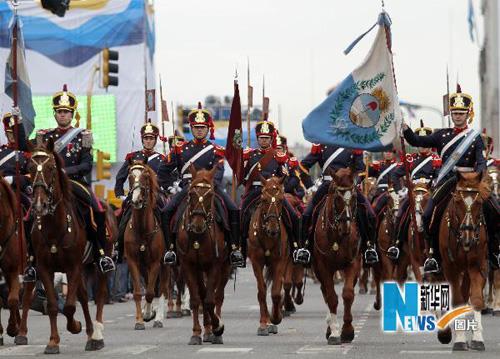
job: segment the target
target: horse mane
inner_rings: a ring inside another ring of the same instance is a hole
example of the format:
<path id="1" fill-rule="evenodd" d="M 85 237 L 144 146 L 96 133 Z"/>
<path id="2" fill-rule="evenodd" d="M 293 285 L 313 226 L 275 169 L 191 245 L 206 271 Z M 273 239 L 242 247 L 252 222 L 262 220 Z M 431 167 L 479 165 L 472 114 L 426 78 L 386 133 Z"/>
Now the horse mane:
<path id="1" fill-rule="evenodd" d="M 159 189 L 159 186 L 156 174 L 150 166 L 146 165 L 145 164 L 144 168 L 148 175 L 149 181 L 150 194 L 151 196 L 154 194 L 158 193 Z"/>
<path id="2" fill-rule="evenodd" d="M 64 171 L 64 163 L 61 157 L 57 153 L 53 151 L 49 151 L 46 147 L 42 146 L 37 146 L 34 151 L 41 151 L 52 155 L 54 159 L 56 165 L 56 169 L 58 174 L 58 180 L 61 191 L 62 197 L 67 200 L 71 200 L 72 196 L 69 182 L 69 178 Z"/>

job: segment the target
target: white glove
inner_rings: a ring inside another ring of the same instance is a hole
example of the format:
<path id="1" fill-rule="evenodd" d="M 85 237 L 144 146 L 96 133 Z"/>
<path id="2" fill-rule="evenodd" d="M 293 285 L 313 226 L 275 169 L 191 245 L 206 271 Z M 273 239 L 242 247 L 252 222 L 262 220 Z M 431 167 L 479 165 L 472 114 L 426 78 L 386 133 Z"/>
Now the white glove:
<path id="1" fill-rule="evenodd" d="M 173 186 L 169 186 L 167 190 L 168 190 L 168 193 L 173 194 L 177 193 L 176 192 L 176 188 Z"/>
<path id="2" fill-rule="evenodd" d="M 397 193 L 400 200 L 404 199 L 407 195 L 408 191 L 407 188 L 404 188 L 402 189 Z"/>
<path id="3" fill-rule="evenodd" d="M 124 195 L 122 195 L 118 197 L 120 200 L 125 201 L 125 199 L 128 197 Z"/>
<path id="4" fill-rule="evenodd" d="M 9 184 L 12 184 L 13 182 L 13 176 L 6 176 L 4 177 L 3 177 L 5 181 Z"/>
<path id="5" fill-rule="evenodd" d="M 21 112 L 19 108 L 19 107 L 16 106 L 11 108 L 11 113 L 13 116 L 17 116 L 19 124 L 20 123 L 22 122 L 22 117 Z"/>

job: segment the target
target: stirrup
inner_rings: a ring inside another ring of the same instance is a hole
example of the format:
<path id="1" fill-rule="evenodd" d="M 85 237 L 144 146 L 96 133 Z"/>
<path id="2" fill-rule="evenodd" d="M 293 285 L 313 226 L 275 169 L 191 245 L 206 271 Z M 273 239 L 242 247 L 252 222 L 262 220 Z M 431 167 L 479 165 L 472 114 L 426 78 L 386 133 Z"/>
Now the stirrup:
<path id="1" fill-rule="evenodd" d="M 426 259 L 424 263 L 424 273 L 426 274 L 435 273 L 439 272 L 439 267 L 438 263 L 436 259 L 432 257 L 430 257 Z"/>
<path id="2" fill-rule="evenodd" d="M 244 268 L 246 267 L 246 264 L 244 259 L 240 251 L 239 250 L 235 250 L 230 253 L 230 260 L 231 264 L 233 267 Z"/>
<path id="3" fill-rule="evenodd" d="M 29 283 L 36 282 L 37 280 L 37 276 L 36 269 L 31 265 L 29 265 L 25 270 L 23 276 L 23 282 Z"/>
<path id="4" fill-rule="evenodd" d="M 391 246 L 387 251 L 387 257 L 392 260 L 396 260 L 399 258 L 400 252 L 399 248 L 395 246 Z"/>
<path id="5" fill-rule="evenodd" d="M 309 250 L 305 248 L 299 248 L 294 251 L 292 257 L 294 263 L 298 264 L 307 265 L 310 263 L 311 259 L 311 254 Z"/>
<path id="6" fill-rule="evenodd" d="M 368 248 L 365 252 L 364 254 L 364 258 L 365 264 L 370 265 L 379 262 L 378 254 L 374 248 Z"/>
<path id="7" fill-rule="evenodd" d="M 98 261 L 99 268 L 102 273 L 104 274 L 111 271 L 115 270 L 115 265 L 113 261 L 110 257 L 106 256 L 101 256 Z"/>
<path id="8" fill-rule="evenodd" d="M 166 252 L 163 258 L 163 263 L 169 265 L 175 265 L 177 261 L 176 255 L 174 251 L 170 250 Z"/>

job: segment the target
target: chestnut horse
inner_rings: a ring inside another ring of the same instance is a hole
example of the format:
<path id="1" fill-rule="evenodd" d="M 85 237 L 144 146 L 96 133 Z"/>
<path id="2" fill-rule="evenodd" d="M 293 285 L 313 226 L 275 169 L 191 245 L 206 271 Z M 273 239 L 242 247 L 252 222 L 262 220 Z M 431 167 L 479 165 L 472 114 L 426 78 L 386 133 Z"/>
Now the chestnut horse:
<path id="1" fill-rule="evenodd" d="M 136 161 L 130 165 L 128 170 L 131 198 L 130 202 L 132 214 L 127 224 L 124 235 L 124 243 L 125 255 L 132 279 L 136 309 L 135 330 L 145 330 L 144 321 L 148 322 L 155 318 L 154 327 L 163 327 L 163 323 L 165 303 L 165 287 L 166 281 L 163 277 L 167 274 L 162 265 L 162 256 L 165 250 L 164 239 L 160 220 L 154 213 L 159 193 L 159 189 L 155 172 L 142 162 Z M 160 295 L 158 313 L 152 309 L 152 304 L 155 294 L 155 287 L 159 276 L 160 280 Z M 141 307 L 142 297 L 141 274 L 144 279 L 146 288 L 144 314 Z"/>
<path id="2" fill-rule="evenodd" d="M 283 299 L 282 295 L 284 276 L 288 265 L 291 264 L 286 229 L 281 218 L 283 209 L 284 191 L 283 183 L 285 178 L 273 177 L 266 179 L 261 176 L 260 179 L 263 186 L 261 196 L 255 211 L 252 215 L 248 237 L 248 253 L 257 283 L 257 296 L 260 308 L 260 324 L 256 334 L 260 336 L 267 336 L 271 333 L 275 335 L 278 331 L 277 325 L 282 321 L 283 315 L 282 311 Z M 272 303 L 272 315 L 269 314 L 267 303 L 267 284 L 272 282 L 271 293 Z"/>
<path id="3" fill-rule="evenodd" d="M 221 318 L 221 314 L 224 297 L 224 290 L 229 278 L 231 267 L 229 259 L 229 248 L 225 245 L 223 228 L 216 220 L 216 198 L 214 177 L 218 166 L 214 166 L 212 170 L 197 170 L 192 164 L 189 169 L 192 176 L 192 181 L 188 189 L 187 206 L 181 216 L 181 221 L 177 239 L 177 250 L 179 257 L 180 267 L 189 290 L 193 323 L 192 336 L 188 345 L 202 345 L 201 331 L 199 319 L 200 304 L 203 309 L 204 341 L 219 344 L 223 343 L 222 335 L 224 331 L 224 325 Z"/>
<path id="4" fill-rule="evenodd" d="M 481 174 L 477 173 L 458 173 L 459 179 L 456 187 L 441 219 L 439 231 L 439 247 L 442 258 L 442 266 L 444 277 L 451 287 L 452 303 L 454 308 L 470 303 L 473 309 L 474 317 L 478 327 L 473 331 L 470 346 L 466 341 L 466 331 L 456 331 L 455 340 L 453 346 L 453 351 L 462 351 L 470 349 L 481 351 L 485 350 L 482 332 L 481 311 L 485 306 L 483 292 L 486 280 L 487 266 L 487 240 L 486 227 L 482 210 L 483 201 L 487 199 L 490 193 L 481 187 Z M 445 330 L 439 332 L 440 341 L 445 342 L 451 340 L 451 329 L 448 325 Z"/>
<path id="5" fill-rule="evenodd" d="M 317 277 L 321 284 L 321 288 L 324 299 L 328 306 L 326 338 L 329 344 L 334 345 L 351 342 L 354 337 L 354 328 L 352 324 L 353 319 L 351 310 L 355 295 L 354 290 L 361 267 L 360 244 L 360 238 L 355 221 L 355 216 L 357 215 L 356 198 L 357 193 L 354 184 L 354 176 L 351 168 L 342 168 L 332 175 L 333 179 L 330 184 L 323 208 L 321 209 L 315 229 L 315 235 L 312 265 Z M 338 298 L 334 286 L 334 276 L 336 271 L 342 271 L 344 275 L 344 284 L 342 294 L 344 305 L 343 327 L 340 332 L 337 317 Z"/>
<path id="6" fill-rule="evenodd" d="M 26 246 L 23 240 L 22 244 L 23 252 L 20 253 L 21 248 L 17 237 L 16 214 L 17 208 L 15 195 L 8 183 L 0 175 L 0 267 L 4 275 L 9 291 L 7 305 L 9 309 L 10 313 L 7 330 L 7 334 L 12 337 L 18 334 L 20 320 L 19 309 L 19 298 L 20 286 L 18 278 L 20 271 L 20 264 L 26 256 Z M 0 319 L 0 345 L 3 345 L 3 328 Z"/>
<path id="7" fill-rule="evenodd" d="M 59 345 L 60 339 L 57 327 L 57 301 L 54 286 L 54 272 L 65 272 L 68 279 L 68 291 L 63 312 L 67 319 L 67 329 L 73 334 L 81 333 L 82 324 L 74 318 L 76 297 L 78 298 L 84 313 L 87 338 L 86 350 L 97 350 L 104 347 L 103 337 L 102 308 L 104 301 L 106 286 L 105 276 L 101 276 L 96 302 L 97 306 L 97 321 L 94 326 L 89 312 L 87 291 L 83 278 L 83 262 L 87 244 L 86 234 L 83 219 L 77 212 L 73 197 L 70 192 L 70 182 L 63 170 L 63 163 L 59 156 L 54 152 L 54 142 L 50 139 L 46 147 L 38 147 L 34 149 L 28 168 L 33 184 L 33 201 L 32 214 L 35 220 L 31 232 L 31 239 L 36 260 L 36 267 L 38 275 L 44 286 L 47 296 L 51 332 L 49 342 L 45 349 L 45 354 L 54 354 L 59 353 Z M 20 330 L 15 343 L 19 345 L 27 344 L 27 319 L 31 297 L 32 284 L 26 286 L 23 301 L 23 312 Z"/>

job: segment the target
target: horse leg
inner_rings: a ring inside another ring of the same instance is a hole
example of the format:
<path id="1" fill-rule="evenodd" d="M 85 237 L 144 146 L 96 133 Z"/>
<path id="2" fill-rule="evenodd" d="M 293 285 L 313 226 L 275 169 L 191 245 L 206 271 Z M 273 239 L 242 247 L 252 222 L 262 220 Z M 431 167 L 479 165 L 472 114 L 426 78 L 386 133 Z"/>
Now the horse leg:
<path id="1" fill-rule="evenodd" d="M 215 297 L 215 314 L 218 318 L 219 322 L 218 326 L 214 327 L 213 331 L 216 337 L 222 336 L 224 329 L 224 324 L 222 318 L 222 308 L 224 300 L 224 293 L 225 287 L 229 279 L 232 268 L 229 263 L 224 263 L 223 266 L 222 274 L 219 278 L 218 284 L 216 288 Z"/>
<path id="2" fill-rule="evenodd" d="M 295 292 L 294 302 L 300 306 L 303 302 L 304 298 L 303 297 L 304 274 L 304 267 L 300 265 L 293 265 L 292 268 L 293 268 L 292 275 L 292 281 Z"/>
<path id="3" fill-rule="evenodd" d="M 146 298 L 145 309 L 143 315 L 144 321 L 148 322 L 155 318 L 156 314 L 156 310 L 152 310 L 152 302 L 154 298 L 155 294 L 155 290 L 156 282 L 158 278 L 160 270 L 160 264 L 159 259 L 150 264 L 148 271 L 148 281 L 146 284 L 146 291 L 145 300 Z"/>
<path id="4" fill-rule="evenodd" d="M 398 283 L 402 287 L 408 278 L 408 267 L 410 264 L 410 260 L 409 255 L 404 252 L 401 252 L 401 254 L 398 263 L 395 268 L 395 278 Z"/>
<path id="5" fill-rule="evenodd" d="M 359 294 L 366 294 L 368 291 L 368 285 L 369 269 L 363 267 L 362 269 L 362 273 L 360 277 L 359 286 Z"/>
<path id="6" fill-rule="evenodd" d="M 463 305 L 465 300 L 462 296 L 461 279 L 462 273 L 454 268 L 450 268 L 449 263 L 445 263 L 443 260 L 443 269 L 444 275 L 450 284 L 452 297 L 453 307 L 457 307 Z M 459 330 L 461 331 L 455 331 L 455 338 L 453 346 L 453 351 L 463 351 L 468 350 L 468 347 L 466 341 L 465 331 Z M 444 332 L 447 336 L 451 334 L 451 328 L 447 327 L 450 329 L 445 329 Z M 438 332 L 438 339 L 441 334 L 441 332 Z"/>
<path id="7" fill-rule="evenodd" d="M 477 326 L 472 330 L 472 339 L 470 347 L 472 350 L 483 351 L 485 350 L 484 341 L 482 333 L 483 329 L 481 319 L 481 311 L 484 307 L 484 303 L 483 290 L 486 282 L 485 278 L 482 274 L 478 266 L 475 266 L 469 269 L 470 287 L 470 302 L 473 307 L 474 311 L 474 318 L 476 322 Z"/>
<path id="8" fill-rule="evenodd" d="M 344 343 L 350 343 L 354 338 L 354 327 L 352 326 L 352 322 L 353 318 L 351 309 L 353 304 L 355 295 L 354 290 L 356 280 L 359 273 L 359 261 L 353 261 L 351 265 L 347 267 L 344 271 L 344 284 L 342 294 L 344 305 L 344 315 L 343 319 L 344 321 L 341 334 L 341 341 Z"/>
<path id="9" fill-rule="evenodd" d="M 103 328 L 99 328 L 97 324 L 94 327 L 90 313 L 88 302 L 88 296 L 85 282 L 82 276 L 78 286 L 77 293 L 77 297 L 82 309 L 84 315 L 85 323 L 86 328 L 87 340 L 85 348 L 86 351 L 93 351 L 101 349 L 104 347 L 104 341 L 102 336 L 102 332 Z M 95 339 L 97 336 L 100 340 Z"/>
<path id="10" fill-rule="evenodd" d="M 27 325 L 27 320 L 31 304 L 33 297 L 33 291 L 35 286 L 35 282 L 24 283 L 24 288 L 22 300 L 22 313 L 20 325 L 19 329 L 18 334 L 15 339 L 15 345 L 28 345 L 27 332 L 28 332 Z"/>
<path id="11" fill-rule="evenodd" d="M 283 317 L 282 313 L 283 301 L 282 294 L 283 284 L 283 280 L 286 269 L 288 259 L 282 259 L 278 264 L 277 262 L 276 267 L 273 273 L 273 281 L 271 289 L 271 296 L 273 304 L 272 309 L 272 314 L 270 319 L 272 324 L 277 325 L 281 323 Z M 277 329 L 276 327 L 272 329 Z"/>
<path id="12" fill-rule="evenodd" d="M 68 284 L 68 291 L 67 296 L 63 310 L 63 314 L 66 316 L 67 322 L 67 330 L 73 334 L 77 334 L 81 332 L 82 328 L 81 322 L 75 320 L 74 316 L 76 309 L 76 296 L 78 288 L 80 282 L 79 278 L 81 278 L 81 271 L 77 269 L 72 270 L 67 272 Z"/>
<path id="13" fill-rule="evenodd" d="M 258 330 L 257 335 L 261 336 L 265 336 L 269 335 L 268 327 L 269 319 L 269 313 L 266 300 L 267 290 L 263 272 L 264 267 L 264 263 L 257 263 L 257 261 L 252 261 L 252 265 L 254 273 L 257 283 L 257 298 L 259 303 L 260 311 L 260 324 Z"/>
<path id="14" fill-rule="evenodd" d="M 294 313 L 296 311 L 295 308 L 291 295 L 292 285 L 292 271 L 293 269 L 291 264 L 291 260 L 289 260 L 289 262 L 286 268 L 285 273 L 283 285 L 284 293 L 284 316 L 287 316 Z"/>
<path id="15" fill-rule="evenodd" d="M 493 282 L 494 290 L 493 314 L 495 316 L 500 316 L 500 269 L 496 269 L 494 272 L 494 278 Z"/>
<path id="16" fill-rule="evenodd" d="M 51 332 L 49 342 L 44 350 L 45 354 L 59 354 L 59 348 L 60 338 L 58 333 L 57 322 L 57 318 L 58 310 L 57 306 L 56 293 L 54 287 L 54 274 L 48 272 L 47 268 L 46 268 L 40 266 L 38 271 L 39 277 L 43 284 L 46 292 L 48 304 L 47 306 L 50 322 Z"/>
<path id="17" fill-rule="evenodd" d="M 337 345 L 341 344 L 340 332 L 337 317 L 338 298 L 334 286 L 334 271 L 325 268 L 323 264 L 318 264 L 316 274 L 321 284 L 320 287 L 326 304 L 327 304 L 329 311 L 326 318 L 327 325 L 326 336 L 329 345 Z"/>
<path id="18" fill-rule="evenodd" d="M 381 307 L 381 284 L 382 278 L 381 271 L 382 271 L 380 263 L 378 263 L 373 266 L 372 272 L 373 274 L 373 283 L 375 284 L 376 292 L 375 301 L 373 305 L 374 309 L 378 311 Z"/>
<path id="19" fill-rule="evenodd" d="M 182 267 L 182 272 L 184 273 L 186 282 L 190 292 L 190 306 L 192 314 L 193 326 L 192 331 L 192 335 L 188 344 L 191 345 L 202 345 L 201 332 L 201 326 L 199 320 L 199 313 L 201 302 L 199 289 L 198 284 L 198 278 L 199 274 L 197 273 L 196 269 L 187 264 Z"/>
<path id="20" fill-rule="evenodd" d="M 138 266 L 137 262 L 128 257 L 129 270 L 132 278 L 133 288 L 134 293 L 133 294 L 136 310 L 135 323 L 134 330 L 145 330 L 144 320 L 143 320 L 141 304 L 142 300 L 142 291 L 140 279 L 140 275 Z"/>
<path id="21" fill-rule="evenodd" d="M 19 299 L 20 283 L 19 283 L 17 270 L 13 270 L 6 274 L 6 279 L 9 290 L 9 292 L 7 304 L 10 312 L 7 329 L 7 334 L 12 337 L 14 337 L 18 334 L 19 330 Z"/>
<path id="22" fill-rule="evenodd" d="M 211 266 L 212 267 L 207 274 L 206 282 L 206 286 L 204 298 L 203 302 L 204 312 L 204 317 L 207 316 L 207 321 L 204 320 L 205 332 L 204 337 L 204 341 L 208 341 L 213 343 L 215 339 L 215 335 L 213 333 L 213 328 L 219 328 L 219 319 L 215 312 L 215 292 L 221 273 L 221 268 L 216 264 Z M 217 344 L 223 344 L 218 339 Z"/>
<path id="23" fill-rule="evenodd" d="M 168 295 L 168 282 L 170 279 L 168 274 L 166 265 L 161 265 L 159 275 L 159 282 L 160 286 L 159 290 L 160 296 L 158 300 L 158 306 L 155 318 L 154 319 L 153 328 L 163 328 L 163 320 L 165 316 L 165 299 Z"/>

